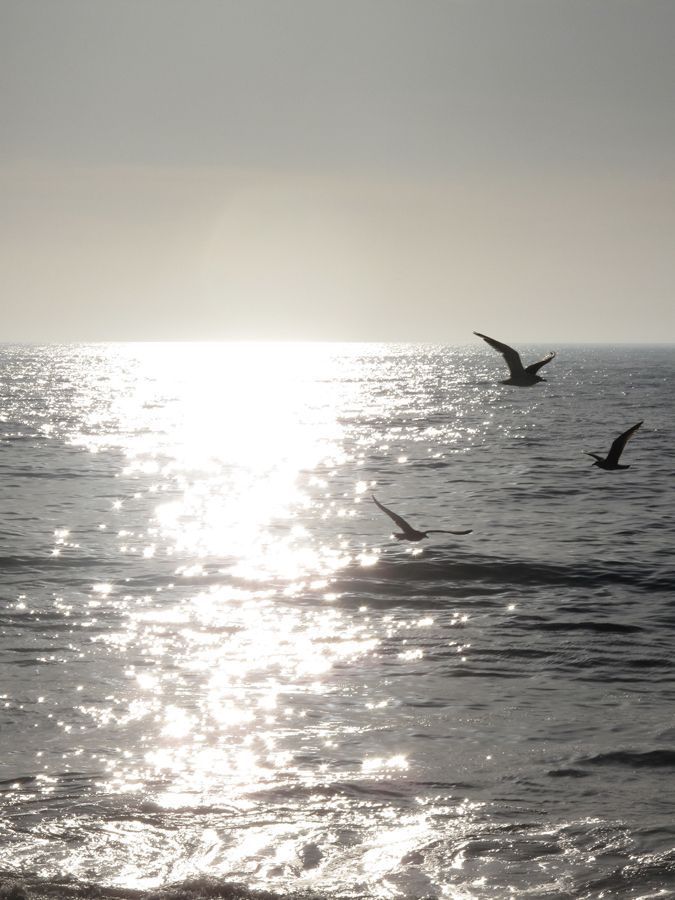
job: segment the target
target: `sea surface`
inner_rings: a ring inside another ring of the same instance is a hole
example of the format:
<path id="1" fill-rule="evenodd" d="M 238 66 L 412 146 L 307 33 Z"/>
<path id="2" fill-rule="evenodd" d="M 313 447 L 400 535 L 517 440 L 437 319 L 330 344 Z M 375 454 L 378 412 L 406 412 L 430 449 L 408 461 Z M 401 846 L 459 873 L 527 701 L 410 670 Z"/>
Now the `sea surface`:
<path id="1" fill-rule="evenodd" d="M 98 887 L 117 897 L 148 897 L 170 885 L 178 897 L 197 893 L 338 898 L 675 898 L 675 507 L 673 401 L 675 348 L 671 346 L 519 346 L 526 363 L 555 348 L 559 354 L 541 373 L 548 381 L 527 390 L 500 385 L 507 372 L 500 355 L 478 339 L 468 346 L 357 344 L 108 344 L 0 347 L 0 882 L 30 896 L 74 897 Z M 372 493 L 419 528 L 472 528 L 468 536 L 436 534 L 412 546 L 390 538 L 396 527 L 371 501 Z M 583 451 L 606 452 L 616 435 L 642 419 L 644 424 L 624 450 L 625 471 L 601 472 Z"/>

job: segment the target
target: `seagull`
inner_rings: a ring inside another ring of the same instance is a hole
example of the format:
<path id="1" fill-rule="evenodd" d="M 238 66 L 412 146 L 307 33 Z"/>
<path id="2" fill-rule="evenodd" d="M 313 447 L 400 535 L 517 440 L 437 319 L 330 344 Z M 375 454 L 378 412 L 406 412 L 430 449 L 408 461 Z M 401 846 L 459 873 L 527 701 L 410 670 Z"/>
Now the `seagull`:
<path id="1" fill-rule="evenodd" d="M 608 470 L 626 469 L 630 467 L 629 465 L 620 465 L 618 461 L 627 442 L 632 436 L 642 425 L 644 421 L 640 421 L 617 437 L 612 444 L 606 458 L 604 458 L 598 454 L 593 452 L 585 452 L 596 460 L 592 465 Z"/>
<path id="2" fill-rule="evenodd" d="M 510 372 L 510 378 L 502 381 L 503 384 L 525 387 L 547 380 L 536 374 L 538 370 L 552 360 L 556 354 L 551 352 L 541 360 L 526 367 L 523 367 L 519 353 L 509 346 L 483 334 L 474 331 L 474 334 L 480 337 L 503 355 Z"/>
<path id="3" fill-rule="evenodd" d="M 426 531 L 419 531 L 413 528 L 408 522 L 378 501 L 374 495 L 371 495 L 373 500 L 377 507 L 385 513 L 402 529 L 402 533 L 393 533 L 397 540 L 402 540 L 414 542 L 419 542 L 433 533 L 443 533 L 457 535 L 465 535 L 471 533 L 473 529 L 465 530 L 444 530 L 434 529 Z"/>

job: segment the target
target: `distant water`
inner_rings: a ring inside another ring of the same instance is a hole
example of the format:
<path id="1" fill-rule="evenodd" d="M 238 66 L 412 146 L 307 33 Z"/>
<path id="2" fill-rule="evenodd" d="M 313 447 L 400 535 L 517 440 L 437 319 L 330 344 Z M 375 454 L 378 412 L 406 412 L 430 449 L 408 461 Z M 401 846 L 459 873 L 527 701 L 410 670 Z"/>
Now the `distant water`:
<path id="1" fill-rule="evenodd" d="M 521 347 L 526 358 L 557 348 L 543 385 L 529 389 L 507 388 L 502 358 L 479 340 L 469 347 L 402 345 L 141 345 L 5 346 L 0 349 L 0 742 L 0 882 L 14 879 L 31 892 L 68 897 L 90 884 L 146 894 L 171 883 L 182 894 L 206 877 L 213 893 L 235 884 L 284 896 L 301 891 L 322 898 L 574 898 L 675 896 L 675 517 L 672 347 Z M 468 537 L 435 535 L 421 547 L 390 540 L 392 524 L 370 501 L 371 492 L 422 528 L 474 528 Z M 626 472 L 601 472 L 582 451 L 606 451 L 614 436 L 642 418 L 645 424 L 625 449 Z"/>

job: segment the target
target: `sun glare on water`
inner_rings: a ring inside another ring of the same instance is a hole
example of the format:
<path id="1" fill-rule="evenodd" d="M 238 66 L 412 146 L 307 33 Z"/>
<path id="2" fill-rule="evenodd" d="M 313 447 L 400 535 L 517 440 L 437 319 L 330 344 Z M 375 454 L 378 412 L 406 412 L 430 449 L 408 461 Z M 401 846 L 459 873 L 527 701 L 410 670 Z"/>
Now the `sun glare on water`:
<path id="1" fill-rule="evenodd" d="M 232 345 L 181 346 L 179 368 L 169 349 L 153 351 L 139 380 L 155 385 L 165 397 L 162 444 L 151 448 L 135 439 L 128 448 L 127 474 L 156 474 L 159 481 L 172 485 L 171 499 L 164 500 L 158 490 L 155 517 L 160 539 L 173 554 L 218 558 L 250 577 L 274 575 L 291 579 L 302 573 L 333 571 L 344 556 L 313 539 L 301 521 L 308 511 L 320 512 L 330 498 L 312 496 L 307 490 L 310 477 L 317 467 L 332 467 L 343 454 L 340 444 L 341 428 L 335 417 L 337 361 L 328 349 L 309 345 Z M 131 396 L 128 404 L 137 404 L 139 398 Z"/>
<path id="2" fill-rule="evenodd" d="M 363 728 L 338 710 L 352 692 L 335 680 L 335 671 L 365 665 L 379 651 L 380 639 L 369 616 L 340 608 L 334 579 L 345 566 L 376 567 L 379 549 L 367 546 L 349 526 L 356 506 L 371 488 L 359 471 L 359 446 L 349 442 L 340 411 L 367 403 L 357 379 L 343 377 L 345 365 L 356 365 L 348 352 L 321 345 L 217 345 L 120 347 L 119 379 L 110 389 L 110 416 L 117 421 L 107 441 L 122 433 L 124 461 L 120 484 L 132 486 L 110 503 L 110 520 L 97 527 L 118 540 L 118 554 L 141 573 L 141 582 L 167 571 L 171 580 L 152 595 L 134 593 L 133 576 L 123 588 L 114 582 L 94 584 L 91 602 L 126 609 L 126 626 L 94 638 L 114 656 L 124 653 L 126 684 L 100 703 L 83 703 L 79 710 L 99 729 L 115 729 L 121 752 L 109 754 L 105 767 L 112 790 L 122 795 L 149 788 L 154 803 L 168 813 L 221 803 L 254 810 L 258 798 L 290 784 L 325 784 L 331 767 L 360 779 L 389 779 L 406 775 L 408 760 L 394 750 L 381 758 L 369 752 L 342 761 L 342 746 Z M 250 857 L 274 851 L 275 858 L 301 837 L 251 827 L 237 846 L 227 848 L 215 837 L 205 854 L 212 869 L 251 866 Z M 191 874 L 187 869 L 166 868 L 153 874 L 146 871 L 154 834 L 136 831 L 126 867 L 114 880 L 127 886 Z M 98 453 L 106 446 L 102 413 L 92 412 L 88 432 L 73 439 Z M 72 857 L 69 866 L 73 875 L 85 858 Z M 110 845 L 111 864 L 120 837 Z M 349 470 L 349 480 L 340 481 L 340 472 Z"/>

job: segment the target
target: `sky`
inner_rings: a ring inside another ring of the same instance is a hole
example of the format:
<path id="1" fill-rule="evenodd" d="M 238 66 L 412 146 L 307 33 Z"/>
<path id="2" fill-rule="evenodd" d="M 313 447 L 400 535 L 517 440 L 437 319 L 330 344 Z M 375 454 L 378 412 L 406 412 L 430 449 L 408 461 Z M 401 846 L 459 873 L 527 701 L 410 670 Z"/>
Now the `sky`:
<path id="1" fill-rule="evenodd" d="M 675 2 L 668 0 L 143 0 L 0 0 L 0 341 L 125 340 L 334 340 L 467 342 L 475 329 L 509 342 L 675 341 Z"/>

